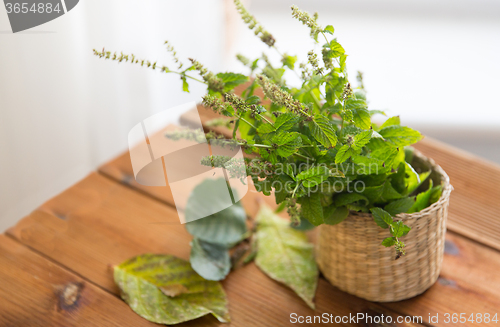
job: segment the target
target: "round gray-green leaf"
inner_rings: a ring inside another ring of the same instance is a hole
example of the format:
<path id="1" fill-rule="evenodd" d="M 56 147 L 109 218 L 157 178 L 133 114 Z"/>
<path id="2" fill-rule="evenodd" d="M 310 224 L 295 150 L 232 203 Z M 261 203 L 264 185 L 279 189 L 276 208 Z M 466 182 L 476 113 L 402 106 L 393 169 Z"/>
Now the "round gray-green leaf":
<path id="1" fill-rule="evenodd" d="M 274 214 L 272 210 L 265 205 L 262 205 L 257 216 L 257 235 L 258 249 L 255 261 L 258 267 L 271 278 L 285 284 L 298 294 L 311 308 L 315 308 L 313 300 L 318 282 L 318 269 L 314 258 L 313 245 L 308 242 L 306 234 L 290 227 L 288 221 Z"/>
<path id="2" fill-rule="evenodd" d="M 222 245 L 205 242 L 196 238 L 194 238 L 191 244 L 190 262 L 192 267 L 199 275 L 208 280 L 223 280 L 230 270 L 231 266 L 229 253 L 226 247 Z"/>
<path id="3" fill-rule="evenodd" d="M 235 243 L 241 240 L 247 231 L 246 222 L 246 214 L 243 208 L 239 202 L 221 211 L 215 213 L 207 217 L 191 221 L 190 217 L 197 217 L 196 208 L 203 208 L 206 206 L 218 206 L 220 201 L 220 195 L 213 192 L 213 183 L 219 183 L 215 180 L 205 180 L 194 189 L 189 198 L 186 207 L 186 221 L 189 221 L 185 225 L 188 232 L 195 237 L 207 242 L 228 245 Z"/>
<path id="4" fill-rule="evenodd" d="M 228 304 L 225 292 L 219 282 L 205 280 L 192 269 L 189 262 L 170 255 L 144 254 L 130 259 L 114 267 L 114 279 L 121 292 L 121 296 L 137 314 L 150 321 L 157 323 L 171 325 L 191 320 L 211 313 L 221 322 L 229 322 Z"/>

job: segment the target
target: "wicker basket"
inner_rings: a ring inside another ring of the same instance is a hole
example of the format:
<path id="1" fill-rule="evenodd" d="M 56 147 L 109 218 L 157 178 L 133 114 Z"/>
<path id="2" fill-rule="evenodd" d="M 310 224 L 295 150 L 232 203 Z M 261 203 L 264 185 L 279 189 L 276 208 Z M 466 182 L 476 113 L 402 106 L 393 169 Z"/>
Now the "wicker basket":
<path id="1" fill-rule="evenodd" d="M 440 200 L 420 212 L 409 214 L 400 214 L 395 217 L 396 220 L 402 220 L 412 228 L 409 234 L 402 239 L 406 245 L 406 255 L 395 261 L 395 252 L 393 247 L 387 248 L 381 246 L 381 241 L 390 235 L 389 231 L 376 225 L 371 214 L 351 212 L 349 217 L 343 222 L 337 225 L 321 225 L 316 249 L 318 266 L 323 274 L 333 285 L 346 292 L 371 301 L 382 302 L 397 301 L 410 298 L 422 293 L 435 283 L 440 272 L 443 257 L 449 198 L 452 189 L 447 174 L 432 160 L 427 158 L 416 151 L 412 164 L 418 172 L 432 169 L 431 177 L 435 186 L 443 181 L 443 192 Z M 422 187 L 428 187 L 428 181 Z"/>

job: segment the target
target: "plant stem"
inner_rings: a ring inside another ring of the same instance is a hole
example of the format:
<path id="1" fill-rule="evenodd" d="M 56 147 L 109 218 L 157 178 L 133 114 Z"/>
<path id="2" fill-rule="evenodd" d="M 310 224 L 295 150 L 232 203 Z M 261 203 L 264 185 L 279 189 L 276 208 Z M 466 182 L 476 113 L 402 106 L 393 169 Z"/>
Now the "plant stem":
<path id="1" fill-rule="evenodd" d="M 260 114 L 258 114 L 259 116 L 260 117 L 266 121 L 268 123 L 272 125 L 273 125 L 274 128 L 274 123 L 273 123 L 264 116 Z"/>
<path id="2" fill-rule="evenodd" d="M 198 82 L 205 84 L 207 84 L 207 82 L 203 81 L 193 77 L 186 74 L 183 74 L 179 72 L 175 71 L 172 71 L 170 70 L 165 73 L 174 73 L 179 75 L 184 76 L 187 78 L 189 78 Z"/>
<path id="3" fill-rule="evenodd" d="M 257 129 L 254 125 L 242 117 L 240 116 L 237 118 L 241 119 L 241 120 L 249 125 L 254 128 Z"/>

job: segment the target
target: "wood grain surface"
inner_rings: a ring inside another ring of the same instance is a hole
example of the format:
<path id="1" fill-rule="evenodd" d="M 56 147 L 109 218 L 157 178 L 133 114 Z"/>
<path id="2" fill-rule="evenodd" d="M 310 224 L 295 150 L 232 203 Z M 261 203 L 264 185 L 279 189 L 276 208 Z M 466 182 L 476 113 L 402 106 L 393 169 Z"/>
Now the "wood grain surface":
<path id="1" fill-rule="evenodd" d="M 58 263 L 62 266 L 117 296 L 118 290 L 113 281 L 110 266 L 117 264 L 126 259 L 142 253 L 169 253 L 187 260 L 189 256 L 189 245 L 190 237 L 182 224 L 173 221 L 172 217 L 177 218 L 175 210 L 171 207 L 146 195 L 139 193 L 108 178 L 97 174 L 93 174 L 45 204 L 8 231 L 9 235 Z M 392 315 L 396 320 L 397 312 L 377 304 L 368 302 L 341 292 L 321 278 L 316 296 L 316 311 L 310 310 L 294 292 L 267 277 L 252 263 L 231 273 L 223 283 L 229 299 L 229 305 L 232 322 L 231 326 L 280 326 L 288 324 L 291 312 L 300 315 L 320 315 L 324 313 L 342 316 L 352 314 L 363 313 L 373 315 Z M 196 320 L 197 325 L 220 325 L 214 317 L 205 317 Z M 414 324 L 404 324 L 401 326 L 410 326 Z"/>
<path id="2" fill-rule="evenodd" d="M 138 254 L 147 253 L 169 253 L 185 259 L 189 258 L 191 237 L 180 223 L 169 186 L 155 187 L 139 185 L 135 180 L 128 152 L 99 168 L 99 173 L 92 173 L 83 180 L 47 202 L 6 232 L 7 236 L 0 236 L 0 326 L 143 326 L 153 325 L 138 316 L 119 298 L 110 267 Z M 234 271 L 222 283 L 228 295 L 232 326 L 290 326 L 290 313 L 306 316 L 327 313 L 336 316 L 363 313 L 373 316 L 422 316 L 424 326 L 471 326 L 479 324 L 468 322 L 462 324 L 445 323 L 445 314 L 500 313 L 500 231 L 498 227 L 500 203 L 500 167 L 430 139 L 425 139 L 416 145 L 424 154 L 432 158 L 446 170 L 455 189 L 451 197 L 444 263 L 438 282 L 422 295 L 406 301 L 380 304 L 368 302 L 340 291 L 321 278 L 315 300 L 317 307 L 315 311 L 311 310 L 291 290 L 267 277 L 252 263 Z M 249 216 L 254 217 L 262 200 L 275 207 L 273 198 L 250 191 L 242 201 Z M 206 316 L 180 326 L 225 326 L 212 317 Z M 77 301 L 66 307 L 60 293 L 68 286 L 77 293 Z M 203 123 L 215 116 L 199 106 Z M 164 132 L 176 127 L 169 126 L 152 137 L 163 137 Z M 440 318 L 438 323 L 429 322 L 429 314 Z M 187 189 L 179 191 L 186 197 L 190 195 Z M 183 117 L 183 121 L 189 123 L 189 113 Z M 414 326 L 419 324 L 403 324 L 397 326 Z M 349 322 L 341 325 L 356 325 Z M 171 144 L 176 148 L 182 144 Z"/>
<path id="3" fill-rule="evenodd" d="M 0 235 L 0 326 L 24 327 L 39 326 L 158 326 L 143 319 L 134 313 L 123 301 L 90 282 L 78 276 L 37 254 L 18 242 L 4 235 Z"/>

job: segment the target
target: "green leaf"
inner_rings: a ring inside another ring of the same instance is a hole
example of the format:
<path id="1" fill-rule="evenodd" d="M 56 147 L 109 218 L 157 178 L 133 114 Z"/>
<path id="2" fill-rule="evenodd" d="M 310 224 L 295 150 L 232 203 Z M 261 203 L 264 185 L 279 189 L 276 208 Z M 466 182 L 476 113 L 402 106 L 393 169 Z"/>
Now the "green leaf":
<path id="1" fill-rule="evenodd" d="M 442 185 L 437 185 L 439 186 L 435 186 L 432 190 L 429 202 L 429 206 L 430 205 L 438 201 L 440 198 L 442 194 Z"/>
<path id="2" fill-rule="evenodd" d="M 295 181 L 298 179 L 296 178 L 293 166 L 288 163 L 286 163 L 285 166 L 285 171 L 286 175 L 293 179 Z"/>
<path id="3" fill-rule="evenodd" d="M 231 267 L 230 257 L 227 249 L 224 245 L 210 243 L 194 238 L 191 243 L 191 247 L 190 262 L 192 267 L 199 275 L 208 280 L 223 280 L 229 272 Z"/>
<path id="4" fill-rule="evenodd" d="M 385 212 L 386 211 L 393 216 L 394 216 L 400 213 L 405 213 L 414 205 L 415 201 L 415 197 L 404 197 L 406 198 L 399 199 L 391 202 L 384 207 Z"/>
<path id="5" fill-rule="evenodd" d="M 242 74 L 238 74 L 229 72 L 225 73 L 218 73 L 216 76 L 221 79 L 224 83 L 224 92 L 227 92 L 235 88 L 235 87 L 248 81 L 248 77 Z"/>
<path id="6" fill-rule="evenodd" d="M 303 187 L 312 187 L 317 185 L 321 183 L 329 177 L 330 173 L 329 169 L 325 166 L 316 166 L 301 172 L 296 176 L 296 180 L 302 182 Z"/>
<path id="7" fill-rule="evenodd" d="M 354 150 L 348 145 L 343 145 L 338 151 L 335 158 L 335 162 L 336 164 L 340 164 L 346 161 L 347 159 L 356 154 Z"/>
<path id="8" fill-rule="evenodd" d="M 396 125 L 400 125 L 400 117 L 398 116 L 394 116 L 389 118 L 380 126 L 380 129 L 382 129 L 386 127 Z"/>
<path id="9" fill-rule="evenodd" d="M 276 131 L 276 128 L 272 125 L 267 123 L 263 123 L 257 127 L 257 132 L 260 134 L 266 134 L 271 133 Z"/>
<path id="10" fill-rule="evenodd" d="M 390 247 L 394 245 L 396 242 L 396 238 L 394 237 L 389 237 L 385 239 L 384 239 L 381 244 L 382 245 L 386 247 Z"/>
<path id="11" fill-rule="evenodd" d="M 188 199 L 185 211 L 186 221 L 185 227 L 190 234 L 206 242 L 222 244 L 230 244 L 240 241 L 247 230 L 246 223 L 246 214 L 243 208 L 239 202 L 223 210 L 204 218 L 193 220 L 193 217 L 200 217 L 199 212 L 207 212 L 205 208 L 220 208 L 225 206 L 226 204 L 214 190 L 218 189 L 217 184 L 221 183 L 221 179 L 213 180 L 207 179 L 195 187 Z M 235 190 L 232 191 L 234 195 Z"/>
<path id="12" fill-rule="evenodd" d="M 384 128 L 379 131 L 379 134 L 383 136 L 386 140 L 392 144 L 397 147 L 402 147 L 413 144 L 417 142 L 422 139 L 422 135 L 419 132 L 407 127 L 396 125 L 392 125 Z"/>
<path id="13" fill-rule="evenodd" d="M 365 187 L 362 193 L 363 195 L 367 197 L 371 205 L 372 204 L 373 204 L 379 200 L 383 192 L 385 183 L 381 185 L 377 186 L 369 186 Z"/>
<path id="14" fill-rule="evenodd" d="M 346 100 L 346 109 L 352 110 L 361 109 L 366 109 L 368 106 L 365 99 L 351 97 Z"/>
<path id="15" fill-rule="evenodd" d="M 281 114 L 276 120 L 274 124 L 275 128 L 279 131 L 287 131 L 291 129 L 299 120 L 299 116 L 298 118 L 295 114 L 289 113 L 284 113 L 286 114 Z"/>
<path id="16" fill-rule="evenodd" d="M 420 174 L 418 174 L 410 164 L 406 163 L 406 175 L 409 176 L 405 178 L 406 185 L 406 190 L 405 194 L 412 194 L 430 175 L 431 171 L 424 172 Z"/>
<path id="17" fill-rule="evenodd" d="M 254 185 L 255 189 L 256 187 L 257 192 L 261 192 L 266 196 L 270 196 L 272 191 L 272 184 L 267 178 L 263 180 L 259 180 L 256 175 L 252 178 Z"/>
<path id="18" fill-rule="evenodd" d="M 324 116 L 320 114 L 317 114 L 309 124 L 309 128 L 313 137 L 326 148 L 332 148 L 336 146 L 337 140 L 337 136 L 330 121 Z"/>
<path id="19" fill-rule="evenodd" d="M 398 222 L 393 222 L 391 225 L 391 233 L 393 236 L 398 238 L 406 235 L 411 229 L 410 227 L 406 225 L 401 221 L 396 221 Z"/>
<path id="20" fill-rule="evenodd" d="M 328 25 L 324 28 L 323 32 L 326 33 L 328 33 L 332 35 L 334 34 L 334 27 L 332 25 Z"/>
<path id="21" fill-rule="evenodd" d="M 351 157 L 352 162 L 356 165 L 355 170 L 358 175 L 365 175 L 376 174 L 386 169 L 384 167 L 384 162 L 378 159 L 369 157 L 362 155 L 355 155 Z"/>
<path id="22" fill-rule="evenodd" d="M 369 130 L 362 132 L 354 136 L 354 140 L 351 146 L 355 150 L 361 150 L 370 140 L 372 136 L 372 130 Z"/>
<path id="23" fill-rule="evenodd" d="M 314 225 L 317 226 L 324 222 L 323 217 L 323 209 L 321 203 L 321 195 L 318 193 L 313 193 L 308 196 L 305 196 L 298 199 L 298 201 L 301 205 L 301 215 Z"/>
<path id="24" fill-rule="evenodd" d="M 430 202 L 430 198 L 432 194 L 433 182 L 432 180 L 429 180 L 429 188 L 427 191 L 419 193 L 416 197 L 416 199 L 415 203 L 408 211 L 408 213 L 411 213 L 418 212 L 424 209 L 429 206 Z"/>
<path id="25" fill-rule="evenodd" d="M 239 127 L 240 121 L 240 119 L 237 119 L 235 122 L 232 134 L 232 138 L 235 139 L 236 139 L 237 133 Z"/>
<path id="26" fill-rule="evenodd" d="M 246 99 L 245 102 L 250 105 L 254 105 L 254 104 L 256 105 L 260 103 L 261 101 L 260 97 L 255 95 L 252 95 Z"/>
<path id="27" fill-rule="evenodd" d="M 352 119 L 355 125 L 360 128 L 365 129 L 370 129 L 371 125 L 371 115 L 367 108 L 367 104 L 365 100 L 360 98 L 348 98 L 346 101 L 346 109 L 352 112 Z"/>
<path id="28" fill-rule="evenodd" d="M 405 162 L 401 162 L 398 168 L 397 173 L 391 175 L 391 183 L 394 188 L 397 192 L 402 194 L 406 191 L 405 174 L 405 170 L 406 164 Z"/>
<path id="29" fill-rule="evenodd" d="M 229 315 L 226 296 L 222 287 L 219 282 L 205 280 L 194 271 L 188 262 L 170 255 L 145 254 L 127 260 L 118 266 L 114 267 L 114 281 L 120 289 L 123 300 L 129 304 L 133 311 L 142 317 L 155 323 L 171 325 L 195 319 L 211 313 L 221 322 L 229 322 Z"/>
<path id="30" fill-rule="evenodd" d="M 287 133 L 283 132 L 283 133 L 277 135 L 273 137 L 272 141 L 278 146 L 277 151 L 278 155 L 284 157 L 288 157 L 297 151 L 302 144 L 302 140 L 298 132 Z"/>
<path id="31" fill-rule="evenodd" d="M 292 70 L 294 69 L 294 66 L 297 60 L 297 56 L 290 56 L 286 54 L 284 54 L 282 60 L 283 65 L 286 66 Z"/>
<path id="32" fill-rule="evenodd" d="M 269 207 L 262 205 L 260 210 L 256 218 L 257 222 L 257 240 L 259 245 L 255 262 L 260 269 L 270 277 L 275 280 L 285 284 L 298 294 L 310 307 L 314 309 L 314 305 L 313 300 L 317 286 L 319 272 L 314 258 L 313 249 L 313 245 L 308 242 L 307 237 L 305 233 L 294 229 L 289 226 L 289 222 L 275 215 Z"/>
<path id="33" fill-rule="evenodd" d="M 389 227 L 392 224 L 393 220 L 392 216 L 387 212 L 380 208 L 376 207 L 370 209 L 371 212 L 377 225 L 385 229 Z"/>
<path id="34" fill-rule="evenodd" d="M 367 109 L 353 109 L 352 112 L 353 116 L 352 119 L 355 125 L 360 128 L 365 129 L 370 129 L 371 127 L 371 116 Z"/>
<path id="35" fill-rule="evenodd" d="M 360 202 L 361 205 L 368 205 L 369 201 L 368 198 L 361 194 L 357 193 L 341 193 L 334 196 L 333 201 L 334 206 L 339 207 L 343 206 L 357 202 Z"/>
<path id="36" fill-rule="evenodd" d="M 384 185 L 384 189 L 383 189 L 381 198 L 385 201 L 389 201 L 399 199 L 403 197 L 403 195 L 396 191 L 392 185 L 389 181 L 386 181 Z"/>
<path id="37" fill-rule="evenodd" d="M 344 54 L 345 52 L 344 48 L 334 39 L 332 41 L 331 39 L 329 46 L 332 51 L 332 56 L 334 57 L 338 57 Z"/>
<path id="38" fill-rule="evenodd" d="M 330 206 L 326 208 L 324 208 L 324 220 L 325 224 L 331 225 L 335 225 L 343 221 L 348 217 L 349 213 L 349 209 L 345 206 L 338 207 Z"/>
<path id="39" fill-rule="evenodd" d="M 182 87 L 184 92 L 188 92 L 189 94 L 189 85 L 185 76 L 183 76 L 181 77 L 182 81 Z"/>

